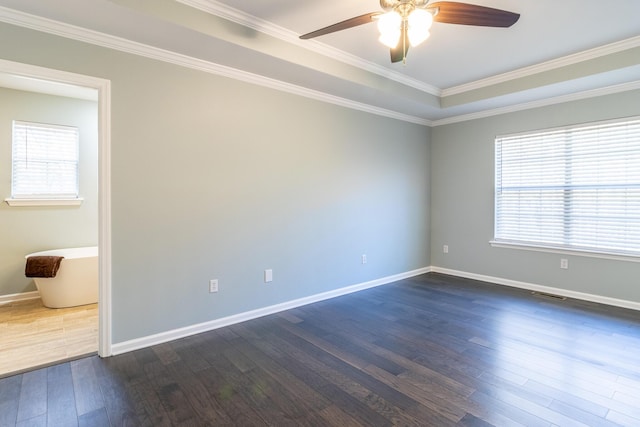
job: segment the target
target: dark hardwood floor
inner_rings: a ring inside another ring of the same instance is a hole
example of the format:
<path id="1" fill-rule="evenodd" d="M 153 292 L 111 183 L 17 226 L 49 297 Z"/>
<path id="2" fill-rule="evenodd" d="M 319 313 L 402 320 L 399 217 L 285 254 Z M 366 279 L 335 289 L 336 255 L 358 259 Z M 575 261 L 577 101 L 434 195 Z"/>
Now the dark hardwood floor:
<path id="1" fill-rule="evenodd" d="M 105 359 L 90 357 L 0 379 L 0 425 L 41 426 L 265 426 L 525 426 L 640 426 L 640 312 L 567 299 L 562 301 L 520 290 L 432 273 L 168 343 Z"/>

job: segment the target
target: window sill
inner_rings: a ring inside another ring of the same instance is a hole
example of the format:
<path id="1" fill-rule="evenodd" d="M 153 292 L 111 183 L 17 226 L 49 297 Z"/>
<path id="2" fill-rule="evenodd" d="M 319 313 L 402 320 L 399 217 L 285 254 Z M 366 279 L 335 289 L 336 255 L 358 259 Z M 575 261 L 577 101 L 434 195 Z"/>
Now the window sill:
<path id="1" fill-rule="evenodd" d="M 4 200 L 8 205 L 13 207 L 46 206 L 77 206 L 81 205 L 84 199 L 82 198 L 56 199 L 22 199 L 8 198 Z"/>
<path id="2" fill-rule="evenodd" d="M 623 261 L 640 262 L 640 255 L 608 252 L 600 252 L 578 249 L 571 249 L 549 246 L 522 243 L 498 241 L 493 240 L 489 242 L 492 247 L 507 248 L 512 249 L 551 253 L 579 256 L 596 258 Z"/>

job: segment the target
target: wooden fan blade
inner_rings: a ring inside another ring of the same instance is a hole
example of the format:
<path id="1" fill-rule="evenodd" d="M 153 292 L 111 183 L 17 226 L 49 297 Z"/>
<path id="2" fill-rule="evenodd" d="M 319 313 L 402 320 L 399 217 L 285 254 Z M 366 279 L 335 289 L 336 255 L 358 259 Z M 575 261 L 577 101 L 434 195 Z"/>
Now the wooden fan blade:
<path id="1" fill-rule="evenodd" d="M 405 60 L 409 47 L 409 42 L 406 27 L 403 27 L 402 35 L 398 43 L 398 45 L 390 50 L 391 62 L 396 63 Z"/>
<path id="2" fill-rule="evenodd" d="M 375 17 L 382 14 L 381 12 L 372 12 L 351 18 L 306 34 L 300 36 L 299 39 L 308 39 L 331 33 L 347 29 L 372 22 Z"/>
<path id="3" fill-rule="evenodd" d="M 440 2 L 430 3 L 426 9 L 438 9 L 438 13 L 434 17 L 434 21 L 444 23 L 493 27 L 509 27 L 519 20 L 519 14 L 503 10 L 470 4 L 456 2 L 442 1 Z"/>

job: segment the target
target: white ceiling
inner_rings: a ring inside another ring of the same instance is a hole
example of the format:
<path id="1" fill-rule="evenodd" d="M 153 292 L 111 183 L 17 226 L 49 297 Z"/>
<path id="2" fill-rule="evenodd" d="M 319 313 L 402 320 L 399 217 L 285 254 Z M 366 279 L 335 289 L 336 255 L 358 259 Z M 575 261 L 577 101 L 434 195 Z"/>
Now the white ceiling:
<path id="1" fill-rule="evenodd" d="M 614 0 L 607 2 L 592 0 L 472 0 L 468 2 L 522 14 L 519 20 L 512 28 L 490 28 L 434 23 L 430 39 L 409 51 L 406 64 L 390 64 L 389 50 L 377 41 L 377 29 L 373 23 L 304 41 L 297 36 L 355 16 L 381 10 L 377 0 L 57 0 L 0 0 L 0 20 L 129 51 L 137 51 L 217 72 L 233 76 L 236 71 L 245 79 L 353 107 L 414 122 L 435 125 L 570 99 L 640 88 L 640 0 Z"/>

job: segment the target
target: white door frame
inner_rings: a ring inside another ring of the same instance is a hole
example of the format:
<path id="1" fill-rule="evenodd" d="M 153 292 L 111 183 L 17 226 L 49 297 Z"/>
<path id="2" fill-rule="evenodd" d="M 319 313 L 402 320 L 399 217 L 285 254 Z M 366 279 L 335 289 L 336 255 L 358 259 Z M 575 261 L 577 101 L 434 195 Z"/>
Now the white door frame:
<path id="1" fill-rule="evenodd" d="M 111 128 L 110 111 L 110 81 L 104 79 L 0 59 L 0 72 L 21 78 L 45 81 L 56 84 L 92 89 L 96 90 L 98 95 L 98 170 L 99 242 L 99 293 L 98 316 L 99 320 L 98 339 L 98 354 L 102 357 L 107 357 L 111 355 L 112 341 L 111 328 L 111 197 L 110 180 L 111 176 L 110 157 L 110 132 Z"/>

